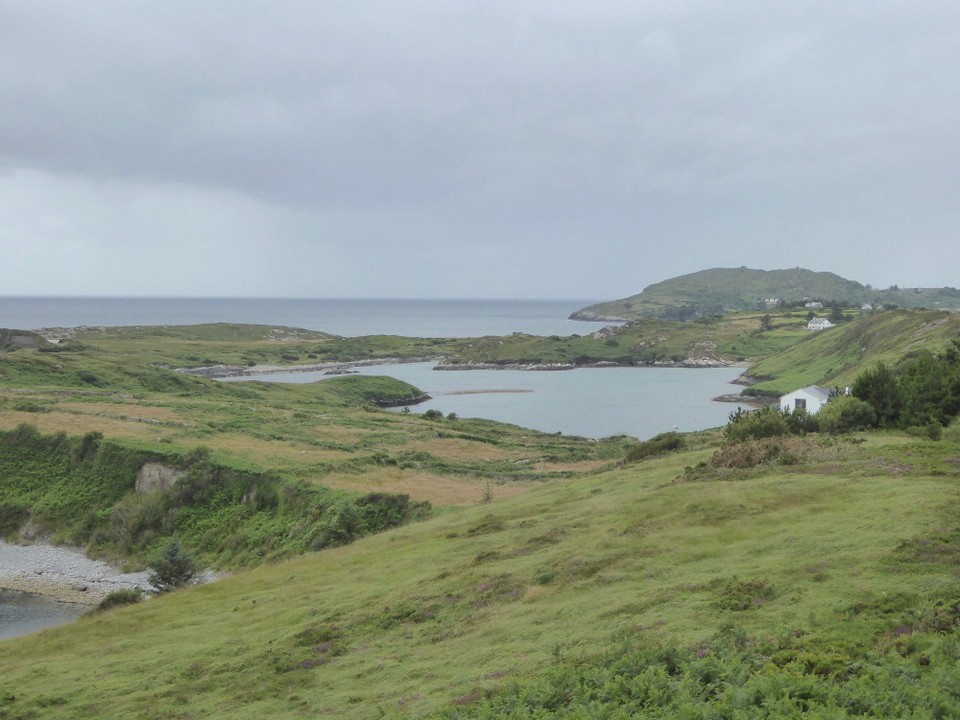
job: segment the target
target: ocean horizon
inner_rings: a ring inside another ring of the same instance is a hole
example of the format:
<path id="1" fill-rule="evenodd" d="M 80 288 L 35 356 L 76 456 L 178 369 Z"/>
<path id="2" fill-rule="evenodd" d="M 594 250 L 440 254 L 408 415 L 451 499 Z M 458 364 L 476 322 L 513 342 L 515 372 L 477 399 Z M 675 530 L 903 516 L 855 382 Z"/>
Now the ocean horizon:
<path id="1" fill-rule="evenodd" d="M 384 334 L 417 337 L 478 337 L 486 335 L 506 335 L 517 332 L 539 335 L 589 334 L 605 324 L 568 320 L 570 313 L 597 301 L 592 299 L 512 300 L 504 299 L 349 299 L 126 297 L 48 296 L 0 296 L 0 327 L 27 330 L 58 327 L 154 325 L 185 325 L 221 322 L 288 326 L 320 331 L 349 337 Z"/>

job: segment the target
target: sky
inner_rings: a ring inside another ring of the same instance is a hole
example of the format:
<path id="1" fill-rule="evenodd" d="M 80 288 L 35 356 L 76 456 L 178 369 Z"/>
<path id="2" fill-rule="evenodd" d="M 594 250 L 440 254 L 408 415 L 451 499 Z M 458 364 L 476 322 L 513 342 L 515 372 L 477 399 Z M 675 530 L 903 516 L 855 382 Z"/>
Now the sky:
<path id="1" fill-rule="evenodd" d="M 89 0 L 0 0 L 0 295 L 454 298 L 619 298 L 670 277 L 711 267 L 811 268 L 878 286 L 960 286 L 960 70 L 960 3 L 895 0 L 813 2 L 641 0 L 610 1 L 288 0 Z"/>

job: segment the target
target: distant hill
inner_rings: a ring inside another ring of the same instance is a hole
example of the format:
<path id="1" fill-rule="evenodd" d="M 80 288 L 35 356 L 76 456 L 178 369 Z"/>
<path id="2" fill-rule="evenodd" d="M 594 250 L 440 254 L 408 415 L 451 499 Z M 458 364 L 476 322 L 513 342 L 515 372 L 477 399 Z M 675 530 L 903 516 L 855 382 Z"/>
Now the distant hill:
<path id="1" fill-rule="evenodd" d="M 895 286 L 885 290 L 878 290 L 828 272 L 817 272 L 800 268 L 768 271 L 742 267 L 738 268 L 715 268 L 677 277 L 648 286 L 639 294 L 618 300 L 592 305 L 577 311 L 569 317 L 576 320 L 628 320 L 650 317 L 685 321 L 732 311 L 763 309 L 766 300 L 777 299 L 782 304 L 792 304 L 807 300 L 841 304 L 847 306 L 867 303 L 912 308 L 960 310 L 960 290 L 952 288 L 916 288 L 902 289 Z"/>

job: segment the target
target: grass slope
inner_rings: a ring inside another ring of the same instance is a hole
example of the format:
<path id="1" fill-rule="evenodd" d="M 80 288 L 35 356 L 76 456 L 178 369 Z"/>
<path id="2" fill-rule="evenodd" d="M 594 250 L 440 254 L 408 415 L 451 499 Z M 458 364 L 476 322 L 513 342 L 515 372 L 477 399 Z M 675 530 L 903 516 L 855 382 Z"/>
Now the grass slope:
<path id="1" fill-rule="evenodd" d="M 782 394 L 810 384 L 849 386 L 858 374 L 882 361 L 892 366 L 909 353 L 923 349 L 935 352 L 944 348 L 960 333 L 960 315 L 944 311 L 922 310 L 899 310 L 864 314 L 853 322 L 816 333 L 808 333 L 806 338 L 786 349 L 752 364 L 745 374 L 762 381 L 753 389 L 777 394 Z"/>
<path id="2" fill-rule="evenodd" d="M 940 677 L 953 666 L 949 654 L 924 649 L 945 633 L 957 639 L 954 619 L 929 629 L 918 618 L 956 589 L 960 444 L 954 431 L 941 444 L 911 442 L 897 435 L 870 434 L 863 443 L 808 437 L 793 464 L 732 471 L 699 465 L 713 450 L 703 448 L 588 477 L 552 482 L 522 496 L 449 510 L 436 518 L 334 549 L 83 620 L 77 624 L 6 642 L 0 655 L 0 717 L 112 718 L 423 717 L 439 712 L 482 712 L 488 693 L 538 692 L 546 674 L 591 667 L 599 654 L 625 641 L 652 649 L 666 644 L 708 651 L 719 636 L 744 650 L 755 638 L 791 638 L 790 656 L 758 658 L 768 677 L 810 661 L 810 681 L 832 677 L 833 667 L 855 675 L 867 661 L 886 663 L 911 677 Z M 621 690 L 608 686 L 609 712 L 615 713 Z M 572 688 L 557 695 L 556 711 L 576 696 Z"/>

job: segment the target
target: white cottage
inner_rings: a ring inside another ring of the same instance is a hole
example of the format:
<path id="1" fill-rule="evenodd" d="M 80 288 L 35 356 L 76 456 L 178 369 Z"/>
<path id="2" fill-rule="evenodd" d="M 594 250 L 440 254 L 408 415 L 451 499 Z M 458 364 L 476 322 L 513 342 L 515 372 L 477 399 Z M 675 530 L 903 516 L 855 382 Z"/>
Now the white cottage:
<path id="1" fill-rule="evenodd" d="M 816 414 L 828 400 L 830 395 L 830 390 L 815 385 L 811 385 L 794 391 L 780 398 L 780 407 L 783 411 L 790 412 L 796 409 L 801 408 L 805 409 L 809 414 Z"/>

